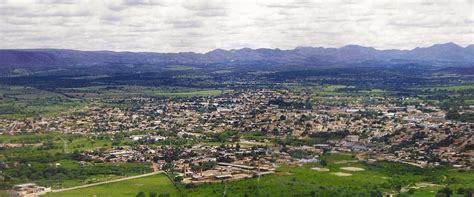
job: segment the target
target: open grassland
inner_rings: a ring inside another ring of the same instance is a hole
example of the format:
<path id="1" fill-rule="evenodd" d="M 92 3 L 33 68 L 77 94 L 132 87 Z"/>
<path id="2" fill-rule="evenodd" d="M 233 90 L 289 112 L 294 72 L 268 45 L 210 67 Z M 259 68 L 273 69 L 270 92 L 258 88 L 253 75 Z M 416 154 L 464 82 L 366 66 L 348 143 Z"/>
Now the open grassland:
<path id="1" fill-rule="evenodd" d="M 1 174 L 8 178 L 8 182 L 1 183 L 10 185 L 28 182 L 34 182 L 40 185 L 51 187 L 56 189 L 75 186 L 92 183 L 100 182 L 109 180 L 151 172 L 151 168 L 149 163 L 90 163 L 85 165 L 81 165 L 75 160 L 73 160 L 74 156 L 62 156 L 62 158 L 56 158 L 50 154 L 46 154 L 40 155 L 40 153 L 32 152 L 19 157 L 20 161 L 29 159 L 27 164 L 20 164 L 14 168 L 4 169 Z M 52 159 L 62 159 L 57 161 L 51 162 Z"/>
<path id="2" fill-rule="evenodd" d="M 164 68 L 165 70 L 176 71 L 185 71 L 198 69 L 200 68 L 190 66 L 180 65 L 172 65 L 168 66 Z"/>
<path id="3" fill-rule="evenodd" d="M 464 103 L 467 105 L 474 105 L 474 99 L 467 99 L 469 100 L 464 100 Z"/>
<path id="4" fill-rule="evenodd" d="M 0 118 L 11 119 L 22 119 L 30 117 L 51 117 L 56 116 L 66 111 L 74 108 L 78 108 L 86 104 L 82 102 L 64 102 L 58 103 L 47 101 L 43 102 L 45 103 L 37 104 L 17 103 L 13 104 L 8 102 L 0 105 Z"/>
<path id="5" fill-rule="evenodd" d="M 465 84 L 467 85 L 459 85 L 441 86 L 432 86 L 417 88 L 416 89 L 424 90 L 435 91 L 461 91 L 470 90 L 474 90 L 474 85 L 470 84 Z"/>
<path id="6" fill-rule="evenodd" d="M 32 100 L 30 101 L 41 99 L 66 98 L 63 95 L 48 91 L 42 90 L 36 88 L 23 86 L 11 86 L 1 85 L 0 88 L 0 95 L 5 98 L 10 98 L 20 100 Z"/>
<path id="7" fill-rule="evenodd" d="M 77 99 L 67 97 L 63 94 L 50 91 L 37 89 L 38 88 L 19 86 L 4 86 L 0 86 L 0 118 L 13 119 L 20 119 L 30 117 L 48 117 L 57 115 L 69 109 L 76 108 L 87 104 Z"/>
<path id="8" fill-rule="evenodd" d="M 121 98 L 137 96 L 156 97 L 185 97 L 206 96 L 210 96 L 217 95 L 230 92 L 230 90 L 218 89 L 198 89 L 194 88 L 172 87 L 156 87 L 134 86 L 90 86 L 92 87 L 70 88 L 60 89 L 65 94 L 73 97 L 84 98 Z"/>
<path id="9" fill-rule="evenodd" d="M 196 91 L 182 92 L 156 92 L 155 95 L 160 96 L 168 96 L 172 97 L 174 96 L 179 97 L 183 97 L 202 96 L 207 96 L 218 95 L 229 91 L 219 90 L 194 90 Z"/>
<path id="10" fill-rule="evenodd" d="M 458 197 L 465 196 L 457 193 L 458 189 L 461 188 L 467 189 L 468 188 L 474 188 L 474 172 L 470 171 L 461 171 L 453 169 L 441 169 L 437 171 L 443 178 L 439 183 L 433 184 L 429 182 L 420 182 L 416 184 L 411 184 L 406 188 L 415 188 L 415 192 L 410 196 L 420 197 L 431 196 L 435 196 L 438 191 L 443 188 L 448 187 L 453 191 L 453 196 Z"/>
<path id="11" fill-rule="evenodd" d="M 162 174 L 157 175 L 135 179 L 119 182 L 85 188 L 74 190 L 57 193 L 51 193 L 45 196 L 52 197 L 60 197 L 65 196 L 69 197 L 73 196 L 84 197 L 90 197 L 95 196 L 99 197 L 106 196 L 116 197 L 125 196 L 136 196 L 140 192 L 144 192 L 147 197 L 152 191 L 158 195 L 156 196 L 162 195 L 175 196 L 179 196 L 179 193 L 166 176 Z"/>
<path id="12" fill-rule="evenodd" d="M 54 69 L 49 69 L 45 70 L 35 71 L 27 69 L 22 68 L 18 68 L 16 69 L 15 69 L 7 76 L 12 77 L 26 76 L 33 75 L 53 75 L 57 73 L 59 73 L 63 71 L 67 71 L 67 69 L 58 68 Z"/>
<path id="13" fill-rule="evenodd" d="M 231 90 L 225 89 L 186 88 L 182 87 L 156 87 L 134 86 L 94 86 L 71 88 L 58 88 L 53 91 L 45 90 L 41 90 L 33 87 L 19 86 L 14 86 L 2 85 L 0 88 L 0 118 L 11 119 L 22 119 L 32 117 L 50 117 L 55 116 L 72 109 L 93 105 L 100 105 L 102 101 L 106 101 L 110 99 L 136 97 L 140 96 L 147 97 L 190 97 L 213 96 L 231 92 Z"/>
<path id="14" fill-rule="evenodd" d="M 312 100 L 318 102 L 328 104 L 333 104 L 342 102 L 347 103 L 351 103 L 360 102 L 362 98 L 369 96 L 382 96 L 394 94 L 396 92 L 381 89 L 377 88 L 359 88 L 355 86 L 339 85 L 328 85 L 310 84 L 284 83 L 283 86 L 293 91 L 299 92 L 310 93 Z"/>
<path id="15" fill-rule="evenodd" d="M 0 144 L 8 146 L 10 148 L 0 147 L 0 163 L 17 163 L 16 167 L 4 169 L 0 172 L 1 177 L 8 177 L 7 181 L 0 183 L 4 186 L 27 182 L 35 182 L 45 186 L 50 186 L 54 188 L 68 187 L 114 179 L 126 176 L 141 174 L 152 171 L 149 163 L 100 163 L 90 162 L 82 166 L 77 160 L 84 159 L 78 151 L 93 150 L 98 151 L 112 146 L 113 142 L 109 137 L 101 136 L 87 137 L 82 135 L 51 132 L 46 134 L 27 134 L 11 136 L 12 135 L 0 135 Z M 127 146 L 129 139 L 122 139 L 119 143 L 115 142 L 115 145 Z"/>
<path id="16" fill-rule="evenodd" d="M 70 153 L 76 150 L 80 151 L 95 150 L 102 148 L 111 146 L 113 141 L 103 136 L 99 137 L 88 137 L 83 135 L 75 134 L 67 134 L 56 132 L 51 132 L 44 134 L 33 134 L 11 135 L 0 135 L 0 143 L 11 145 L 19 147 L 11 150 L 13 151 L 5 152 L 6 153 L 13 153 L 22 149 L 26 149 L 42 145 L 47 145 L 49 149 L 45 150 L 40 151 L 47 152 L 52 154 L 54 153 L 61 152 Z M 123 139 L 125 140 L 121 140 L 122 145 L 130 141 L 127 139 Z"/>

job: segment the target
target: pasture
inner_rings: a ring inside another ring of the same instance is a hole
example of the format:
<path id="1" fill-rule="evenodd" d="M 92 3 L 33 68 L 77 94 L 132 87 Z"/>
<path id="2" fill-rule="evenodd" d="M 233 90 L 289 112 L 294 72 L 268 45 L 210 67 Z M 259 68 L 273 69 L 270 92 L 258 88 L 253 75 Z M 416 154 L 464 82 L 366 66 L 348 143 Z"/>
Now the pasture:
<path id="1" fill-rule="evenodd" d="M 51 193 L 45 196 L 50 197 L 72 197 L 76 196 L 81 197 L 92 197 L 94 196 L 98 197 L 109 196 L 118 197 L 122 196 L 127 197 L 132 196 L 136 196 L 139 192 L 143 192 L 147 196 L 153 192 L 158 196 L 162 195 L 165 196 L 179 196 L 179 193 L 166 176 L 162 174 L 156 175 L 140 178 L 107 184 L 74 190 L 56 193 Z"/>

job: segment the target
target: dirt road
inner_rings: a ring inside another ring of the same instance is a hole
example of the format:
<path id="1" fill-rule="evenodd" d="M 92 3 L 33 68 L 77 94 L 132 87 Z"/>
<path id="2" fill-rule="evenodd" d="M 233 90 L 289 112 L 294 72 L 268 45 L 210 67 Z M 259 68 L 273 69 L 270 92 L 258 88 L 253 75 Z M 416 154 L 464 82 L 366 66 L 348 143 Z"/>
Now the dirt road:
<path id="1" fill-rule="evenodd" d="M 50 191 L 54 193 L 67 191 L 78 189 L 90 187 L 95 186 L 112 183 L 117 182 L 119 182 L 127 180 L 139 178 L 155 175 L 163 172 L 161 171 L 155 171 L 150 173 L 133 176 L 117 179 L 101 182 L 89 184 L 72 187 L 60 189 Z"/>

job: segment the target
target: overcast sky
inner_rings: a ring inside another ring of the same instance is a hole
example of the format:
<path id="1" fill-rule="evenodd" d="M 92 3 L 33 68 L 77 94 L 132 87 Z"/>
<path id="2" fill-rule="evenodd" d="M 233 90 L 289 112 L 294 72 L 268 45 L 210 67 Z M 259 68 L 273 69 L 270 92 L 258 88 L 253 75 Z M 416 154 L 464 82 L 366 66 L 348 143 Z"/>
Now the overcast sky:
<path id="1" fill-rule="evenodd" d="M 91 50 L 143 51 L 170 52 L 189 51 L 204 52 L 217 48 L 227 49 L 248 47 L 253 48 L 272 48 L 289 49 L 300 46 L 340 47 L 349 44 L 355 44 L 374 47 L 380 49 L 410 49 L 418 46 L 425 47 L 437 43 L 454 42 L 462 46 L 474 43 L 474 0 L 342 0 L 334 1 L 326 0 L 264 1 L 258 0 L 213 1 L 209 0 L 195 1 L 131 0 L 0 0 L 0 33 L 1 37 L 0 48 L 59 48 Z"/>

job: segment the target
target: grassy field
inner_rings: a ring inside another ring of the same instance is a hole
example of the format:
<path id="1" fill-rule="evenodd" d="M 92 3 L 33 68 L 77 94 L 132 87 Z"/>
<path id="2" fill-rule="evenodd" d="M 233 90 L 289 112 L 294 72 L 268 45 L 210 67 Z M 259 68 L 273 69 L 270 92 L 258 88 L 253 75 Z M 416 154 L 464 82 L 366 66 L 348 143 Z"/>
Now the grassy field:
<path id="1" fill-rule="evenodd" d="M 400 189 L 419 183 L 430 182 L 432 187 L 418 189 L 414 195 L 419 196 L 432 196 L 441 188 L 448 186 L 454 190 L 460 187 L 474 187 L 474 178 L 472 172 L 460 172 L 450 169 L 422 169 L 405 164 L 388 162 L 380 162 L 373 164 L 366 164 L 355 162 L 352 155 L 348 154 L 337 154 L 329 156 L 321 157 L 328 162 L 329 173 L 310 169 L 314 167 L 322 167 L 318 164 L 310 164 L 303 167 L 279 166 L 276 175 L 261 177 L 260 180 L 256 179 L 250 179 L 244 180 L 210 184 L 194 185 L 179 185 L 187 196 L 222 196 L 224 192 L 230 196 L 368 196 L 372 193 L 378 192 L 383 193 L 399 193 Z M 359 171 L 351 171 L 340 169 L 345 167 L 355 167 L 365 170 Z"/>
<path id="2" fill-rule="evenodd" d="M 168 66 L 164 69 L 166 70 L 175 71 L 185 71 L 199 69 L 199 68 L 194 67 L 190 66 L 180 65 L 170 65 L 172 66 Z"/>
<path id="3" fill-rule="evenodd" d="M 313 195 L 318 196 L 353 196 L 367 194 L 376 188 L 375 186 L 383 183 L 388 182 L 388 177 L 381 173 L 373 172 L 369 171 L 351 172 L 352 175 L 344 177 L 335 175 L 332 173 L 341 172 L 340 167 L 345 166 L 361 166 L 361 164 L 354 163 L 346 164 L 334 164 L 335 160 L 340 161 L 347 159 L 352 160 L 352 156 L 336 155 L 329 160 L 329 166 L 330 172 L 321 172 L 310 169 L 318 165 L 313 164 L 302 167 L 280 166 L 277 171 L 276 175 L 260 177 L 260 180 L 256 179 L 252 179 L 218 184 L 207 184 L 191 187 L 182 185 L 184 191 L 190 196 L 220 196 L 225 192 L 230 196 L 309 196 Z"/>
<path id="4" fill-rule="evenodd" d="M 188 88 L 180 87 L 159 87 L 129 86 L 125 85 L 119 86 L 94 86 L 71 88 L 58 88 L 53 91 L 43 90 L 31 87 L 21 86 L 14 86 L 2 85 L 0 88 L 0 118 L 11 119 L 22 119 L 30 117 L 50 117 L 59 115 L 67 110 L 87 106 L 100 105 L 109 100 L 115 98 L 126 98 L 139 96 L 148 97 L 190 97 L 213 96 L 231 92 L 231 90 L 225 89 Z"/>
<path id="5" fill-rule="evenodd" d="M 65 196 L 69 197 L 74 196 L 87 197 L 98 196 L 96 197 L 109 196 L 117 197 L 122 196 L 136 196 L 140 192 L 144 192 L 146 196 L 149 196 L 150 192 L 155 192 L 158 196 L 160 195 L 179 196 L 179 193 L 166 176 L 162 174 L 136 179 L 134 179 L 120 182 L 97 186 L 63 192 L 57 193 L 51 193 L 45 196 L 52 197 L 60 197 Z"/>
<path id="6" fill-rule="evenodd" d="M 33 134 L 11 135 L 0 135 L 0 142 L 8 144 L 22 144 L 26 145 L 50 142 L 58 148 L 48 150 L 47 152 L 52 153 L 56 153 L 62 151 L 69 153 L 73 152 L 75 150 L 83 151 L 88 150 L 94 150 L 99 149 L 103 147 L 108 147 L 112 145 L 112 140 L 105 138 L 94 138 L 76 134 L 65 134 L 57 132 L 50 132 L 46 134 Z M 129 139 L 125 139 L 121 142 L 129 142 Z"/>
<path id="7" fill-rule="evenodd" d="M 112 146 L 112 139 L 105 137 L 87 137 L 82 135 L 51 132 L 46 134 L 27 134 L 11 136 L 12 135 L 0 135 L 0 142 L 14 146 L 13 148 L 0 148 L 0 163 L 7 162 L 5 163 L 20 162 L 15 168 L 2 169 L 0 172 L 0 177 L 7 176 L 11 178 L 3 184 L 10 185 L 27 182 L 35 182 L 39 184 L 56 188 L 68 187 L 114 179 L 126 176 L 135 175 L 151 171 L 149 163 L 121 163 L 113 164 L 92 162 L 86 165 L 80 165 L 74 155 L 77 151 L 92 150 L 99 150 Z M 126 146 L 129 140 L 123 138 L 121 145 Z M 53 167 L 55 164 L 60 166 L 59 170 Z M 51 173 L 48 171 L 55 171 Z"/>
<path id="8" fill-rule="evenodd" d="M 472 90 L 474 89 L 474 85 L 470 84 L 468 85 L 460 85 L 442 86 L 437 86 L 427 87 L 417 88 L 422 90 L 439 91 L 457 91 Z"/>
<path id="9" fill-rule="evenodd" d="M 61 112 L 71 108 L 77 107 L 82 105 L 82 103 L 76 99 L 67 98 L 67 97 L 61 94 L 49 91 L 36 89 L 32 87 L 14 86 L 2 86 L 0 88 L 0 118 L 14 119 L 18 119 L 27 117 L 40 116 L 44 117 L 57 115 Z"/>
<path id="10" fill-rule="evenodd" d="M 89 87 L 73 88 L 61 89 L 62 92 L 67 95 L 80 98 L 121 98 L 134 96 L 161 97 L 183 97 L 204 96 L 208 96 L 217 95 L 229 92 L 229 90 L 211 89 L 198 89 L 194 88 L 172 87 L 155 87 L 133 86 L 91 86 Z"/>
<path id="11" fill-rule="evenodd" d="M 282 85 L 292 91 L 310 93 L 313 101 L 326 104 L 335 104 L 343 102 L 346 103 L 354 103 L 363 102 L 363 99 L 369 96 L 385 96 L 390 95 L 395 93 L 387 90 L 379 89 L 373 89 L 367 88 L 361 89 L 357 87 L 353 86 L 341 85 L 332 85 L 306 84 L 287 83 Z"/>
<path id="12" fill-rule="evenodd" d="M 217 95 L 228 92 L 229 91 L 221 90 L 217 90 L 213 89 L 211 90 L 200 90 L 185 92 L 155 92 L 154 95 L 158 96 L 177 97 L 184 97 L 201 96 L 208 96 Z"/>
<path id="13" fill-rule="evenodd" d="M 474 105 L 474 100 L 468 99 L 470 100 L 464 100 L 464 103 L 467 105 Z"/>
<path id="14" fill-rule="evenodd" d="M 140 192 L 144 192 L 147 196 L 154 191 L 157 195 L 166 194 L 173 196 L 223 196 L 224 192 L 228 196 L 369 196 L 374 193 L 385 194 L 391 193 L 396 194 L 408 194 L 409 188 L 417 188 L 409 196 L 434 196 L 441 188 L 448 187 L 454 191 L 460 188 L 474 188 L 474 179 L 473 172 L 456 170 L 451 168 L 423 169 L 406 164 L 390 162 L 378 162 L 371 164 L 357 162 L 352 154 L 341 153 L 320 157 L 327 162 L 327 166 L 323 167 L 320 163 L 307 164 L 303 167 L 285 166 L 278 166 L 276 174 L 262 177 L 235 181 L 226 181 L 218 183 L 192 184 L 178 184 L 179 192 L 164 174 L 103 185 L 47 195 L 48 196 L 134 196 Z M 90 182 L 95 182 L 117 178 L 110 176 L 96 176 L 91 178 Z M 77 164 L 64 161 L 62 165 L 69 168 Z M 313 170 L 314 167 L 326 168 L 330 171 L 323 171 Z M 62 186 L 77 185 L 77 183 L 66 183 Z M 455 194 L 452 196 L 461 196 Z"/>

